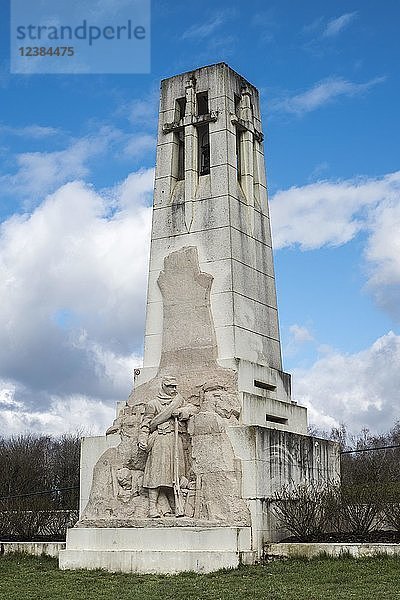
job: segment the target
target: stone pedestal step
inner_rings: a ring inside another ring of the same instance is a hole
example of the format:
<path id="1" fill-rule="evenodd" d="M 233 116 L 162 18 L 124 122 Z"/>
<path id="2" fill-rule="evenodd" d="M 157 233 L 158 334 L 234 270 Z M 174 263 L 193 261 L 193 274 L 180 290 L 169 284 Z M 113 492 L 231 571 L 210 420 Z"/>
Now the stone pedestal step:
<path id="1" fill-rule="evenodd" d="M 59 562 L 60 569 L 102 569 L 113 572 L 150 573 L 177 573 L 185 571 L 210 572 L 225 568 L 237 568 L 241 563 L 250 564 L 256 561 L 256 552 L 252 551 L 251 527 L 216 527 L 210 528 L 188 527 L 155 527 L 153 528 L 77 528 L 68 530 L 67 549 L 60 551 Z"/>

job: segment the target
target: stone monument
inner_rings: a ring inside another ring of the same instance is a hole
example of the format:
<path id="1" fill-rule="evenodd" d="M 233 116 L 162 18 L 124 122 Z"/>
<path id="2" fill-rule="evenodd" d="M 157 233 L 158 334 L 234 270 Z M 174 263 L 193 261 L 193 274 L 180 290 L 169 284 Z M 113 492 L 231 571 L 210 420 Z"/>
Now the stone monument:
<path id="1" fill-rule="evenodd" d="M 60 554 L 60 568 L 101 568 L 113 571 L 148 572 L 210 571 L 257 561 L 262 555 L 264 543 L 282 538 L 270 509 L 274 493 L 283 485 L 307 481 L 326 481 L 338 478 L 338 453 L 336 444 L 308 436 L 306 410 L 291 400 L 290 376 L 282 370 L 281 354 L 258 90 L 223 62 L 162 81 L 147 304 L 144 363 L 128 401 L 119 405 L 116 418 L 104 437 L 85 438 L 82 443 L 80 520 L 68 533 L 66 550 Z"/>

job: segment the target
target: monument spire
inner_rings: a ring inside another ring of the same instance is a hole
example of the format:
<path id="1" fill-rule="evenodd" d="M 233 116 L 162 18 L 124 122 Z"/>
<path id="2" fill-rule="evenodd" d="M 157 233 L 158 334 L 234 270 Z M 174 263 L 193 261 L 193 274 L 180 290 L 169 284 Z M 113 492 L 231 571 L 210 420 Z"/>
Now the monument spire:
<path id="1" fill-rule="evenodd" d="M 156 375 L 160 365 L 162 343 L 163 313 L 162 298 L 157 280 L 165 257 L 172 252 L 188 246 L 197 247 L 200 269 L 214 277 L 210 300 L 216 336 L 218 363 L 248 376 L 239 378 L 244 391 L 253 392 L 255 380 L 270 387 L 269 393 L 281 400 L 290 401 L 290 379 L 282 370 L 282 365 L 264 158 L 258 90 L 224 63 L 220 63 L 162 80 L 157 149 L 157 153 L 145 340 L 144 365 L 140 381 L 144 383 Z M 253 365 L 258 375 L 249 374 L 249 365 Z"/>

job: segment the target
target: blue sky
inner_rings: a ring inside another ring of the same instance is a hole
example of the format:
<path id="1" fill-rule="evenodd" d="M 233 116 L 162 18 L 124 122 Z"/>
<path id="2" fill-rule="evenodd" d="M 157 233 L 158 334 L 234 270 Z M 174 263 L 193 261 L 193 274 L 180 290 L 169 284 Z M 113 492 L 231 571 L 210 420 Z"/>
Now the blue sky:
<path id="1" fill-rule="evenodd" d="M 129 395 L 132 367 L 141 363 L 150 211 L 155 153 L 159 79 L 207 64 L 224 61 L 261 89 L 267 170 L 274 240 L 279 310 L 285 370 L 292 372 L 295 398 L 309 407 L 309 420 L 325 430 L 343 421 L 355 430 L 365 426 L 375 431 L 389 428 L 400 415 L 400 286 L 399 53 L 398 28 L 400 5 L 393 0 L 379 1 L 227 2 L 152 1 L 152 67 L 148 75 L 10 75 L 8 61 L 8 8 L 2 3 L 0 99 L 0 433 L 30 430 L 58 433 L 79 427 L 101 433 L 112 418 L 115 402 Z"/>

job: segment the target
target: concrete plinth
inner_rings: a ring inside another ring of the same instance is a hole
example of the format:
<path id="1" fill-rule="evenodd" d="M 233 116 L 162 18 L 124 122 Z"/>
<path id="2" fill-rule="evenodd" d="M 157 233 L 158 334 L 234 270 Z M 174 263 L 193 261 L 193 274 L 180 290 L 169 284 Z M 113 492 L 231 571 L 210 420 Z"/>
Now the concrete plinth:
<path id="1" fill-rule="evenodd" d="M 251 564 L 256 560 L 256 553 L 251 550 L 251 527 L 212 527 L 208 528 L 192 527 L 144 527 L 142 528 L 76 528 L 68 530 L 67 539 L 67 550 L 60 551 L 59 563 L 60 569 L 103 569 L 111 572 L 152 573 L 176 573 L 185 571 L 210 572 L 225 568 L 236 568 L 241 563 Z"/>

